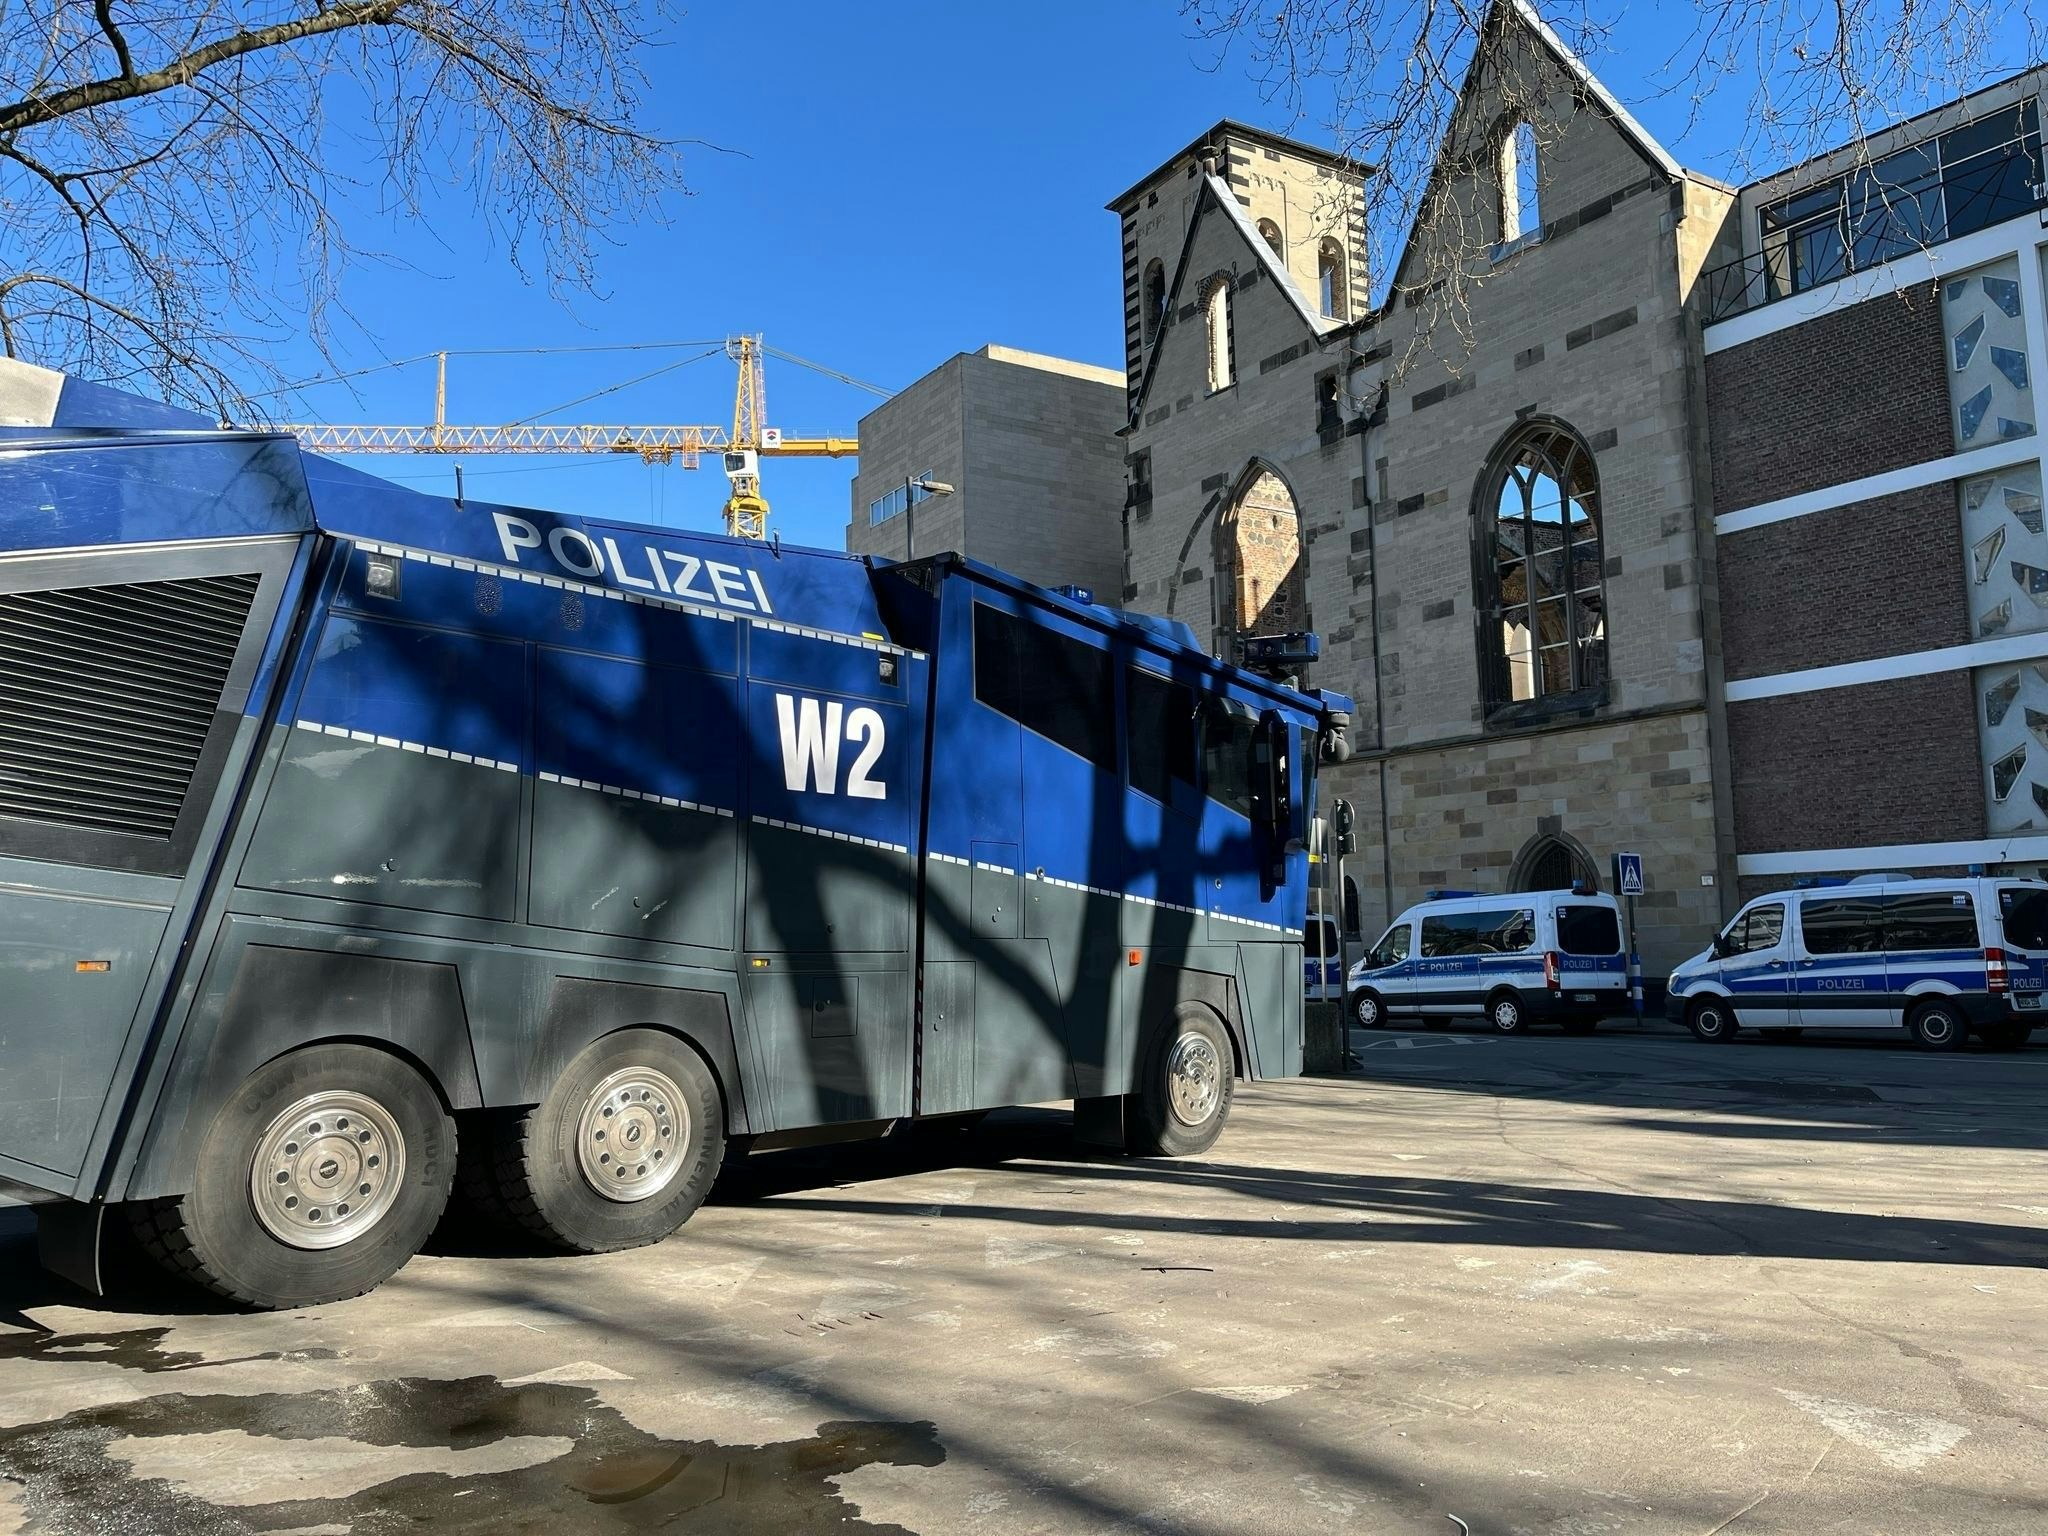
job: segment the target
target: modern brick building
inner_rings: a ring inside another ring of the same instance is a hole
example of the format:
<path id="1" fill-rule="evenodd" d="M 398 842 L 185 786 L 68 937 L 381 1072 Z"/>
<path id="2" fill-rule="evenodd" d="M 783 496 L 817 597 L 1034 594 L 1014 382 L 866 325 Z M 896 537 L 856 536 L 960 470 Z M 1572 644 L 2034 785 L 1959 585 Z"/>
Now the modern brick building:
<path id="1" fill-rule="evenodd" d="M 1697 947 L 1748 890 L 1822 872 L 2048 866 L 2048 560 L 2033 382 L 2045 371 L 2042 70 L 1911 121 L 1875 140 L 1737 189 L 1683 168 L 1527 9 L 1499 8 L 1510 42 L 1495 77 L 1468 80 L 1424 218 L 1409 233 L 1383 305 L 1365 309 L 1364 169 L 1326 151 L 1223 121 L 1116 197 L 1126 309 L 1122 603 L 1186 620 L 1225 654 L 1241 635 L 1313 627 L 1325 643 L 1314 680 L 1356 696 L 1355 758 L 1323 779 L 1359 812 L 1346 912 L 1365 933 L 1432 887 L 1535 888 L 1606 876 L 1611 851 L 1646 856 L 1641 945 L 1652 974 Z M 1473 260 L 1482 272 L 1448 322 L 1439 295 L 1446 267 Z"/>
<path id="2" fill-rule="evenodd" d="M 853 487 L 847 549 L 902 559 L 914 535 L 916 554 L 952 549 L 1050 586 L 1083 584 L 1111 603 L 1122 586 L 1122 545 L 1117 512 L 1124 499 L 1123 378 L 1115 371 L 990 344 L 956 356 L 871 412 L 858 424 L 862 458 Z M 955 487 L 951 495 L 929 497 L 905 488 L 921 478 Z"/>

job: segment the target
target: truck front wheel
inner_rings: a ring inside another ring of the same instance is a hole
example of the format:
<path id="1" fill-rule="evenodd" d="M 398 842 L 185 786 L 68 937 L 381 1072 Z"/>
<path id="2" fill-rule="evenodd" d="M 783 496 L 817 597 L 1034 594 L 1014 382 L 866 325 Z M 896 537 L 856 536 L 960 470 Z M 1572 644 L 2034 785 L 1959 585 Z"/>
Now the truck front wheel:
<path id="1" fill-rule="evenodd" d="M 1229 1039 L 1214 1015 L 1198 1005 L 1183 1004 L 1163 1028 L 1156 1031 L 1145 1055 L 1138 1089 L 1126 1103 L 1127 1148 L 1138 1155 L 1187 1156 L 1205 1151 L 1220 1137 L 1234 1094 L 1234 1058 Z"/>
<path id="2" fill-rule="evenodd" d="M 701 1204 L 718 1172 L 724 1154 L 725 1124 L 717 1081 L 699 1056 L 678 1038 L 654 1029 L 628 1029 L 597 1040 L 574 1059 L 538 1106 L 506 1117 L 498 1129 L 496 1173 L 506 1210 L 515 1221 L 556 1247 L 588 1254 L 656 1243 L 676 1231 Z"/>
<path id="3" fill-rule="evenodd" d="M 316 1305 L 359 1295 L 376 1287 L 407 1263 L 436 1226 L 448 1199 L 457 1154 L 453 1121 L 431 1085 L 412 1067 L 385 1052 L 354 1044 L 325 1044 L 280 1057 L 253 1072 L 223 1104 L 205 1136 L 191 1193 L 134 1205 L 130 1218 L 145 1249 L 166 1268 L 244 1306 L 271 1309 Z"/>

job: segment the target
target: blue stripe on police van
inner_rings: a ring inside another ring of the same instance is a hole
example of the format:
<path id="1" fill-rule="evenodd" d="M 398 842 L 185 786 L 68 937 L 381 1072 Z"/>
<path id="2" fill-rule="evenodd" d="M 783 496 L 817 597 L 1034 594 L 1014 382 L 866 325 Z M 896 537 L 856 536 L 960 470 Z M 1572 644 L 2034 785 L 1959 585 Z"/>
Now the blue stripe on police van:
<path id="1" fill-rule="evenodd" d="M 517 773 L 520 769 L 518 764 L 401 739 L 303 719 L 295 722 L 298 729 L 362 743 L 399 749 L 430 757 Z"/>
<path id="2" fill-rule="evenodd" d="M 691 615 L 730 623 L 744 617 L 757 627 L 917 660 L 927 659 L 925 653 L 888 644 L 874 638 L 808 627 L 765 616 L 749 616 L 664 595 L 642 595 L 605 585 L 525 570 L 519 567 L 472 560 L 399 545 L 356 538 L 351 541 L 356 549 L 451 569 L 460 570 L 624 603 L 678 610 Z"/>

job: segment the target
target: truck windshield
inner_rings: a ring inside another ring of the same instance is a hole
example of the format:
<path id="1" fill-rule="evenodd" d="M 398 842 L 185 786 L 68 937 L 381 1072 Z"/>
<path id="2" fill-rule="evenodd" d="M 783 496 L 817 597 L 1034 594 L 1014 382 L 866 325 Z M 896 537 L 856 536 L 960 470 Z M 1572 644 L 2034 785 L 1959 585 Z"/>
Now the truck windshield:
<path id="1" fill-rule="evenodd" d="M 2004 941 L 2008 947 L 2021 950 L 2048 950 L 2048 889 L 2028 887 L 2002 887 L 1999 893 L 2000 912 Z"/>

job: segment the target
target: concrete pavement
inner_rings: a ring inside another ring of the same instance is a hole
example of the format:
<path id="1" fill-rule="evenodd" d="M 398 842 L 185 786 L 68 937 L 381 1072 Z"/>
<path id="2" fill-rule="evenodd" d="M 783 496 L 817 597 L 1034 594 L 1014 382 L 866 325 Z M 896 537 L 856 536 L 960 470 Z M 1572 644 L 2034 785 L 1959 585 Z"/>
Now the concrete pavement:
<path id="1" fill-rule="evenodd" d="M 1591 1533 L 2048 1531 L 2039 1467 L 2048 1453 L 2048 1193 L 2042 1174 L 2048 1054 L 1925 1056 L 1893 1044 L 1702 1044 L 1656 1031 L 1507 1040 L 1458 1030 L 1358 1036 L 1360 1076 L 1247 1088 L 1224 1140 L 1199 1162 L 1107 1161 L 1078 1153 L 1052 1111 L 999 1116 L 970 1137 L 764 1156 L 733 1170 L 682 1235 L 640 1254 L 562 1260 L 451 1236 L 372 1298 L 297 1315 L 239 1317 L 151 1286 L 95 1306 L 33 1270 L 22 1212 L 0 1212 L 0 1531 L 379 1532 L 424 1521 L 438 1531 L 947 1532 L 1356 1532 Z"/>

